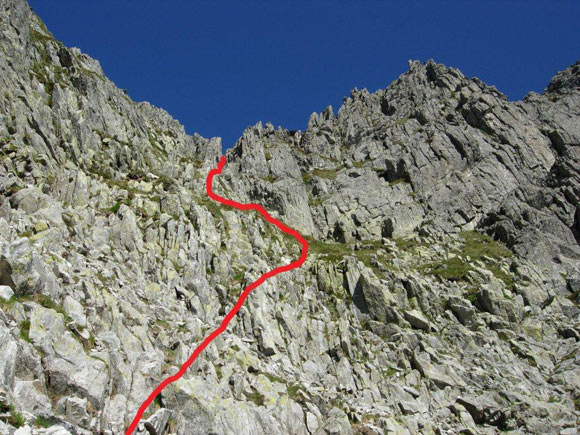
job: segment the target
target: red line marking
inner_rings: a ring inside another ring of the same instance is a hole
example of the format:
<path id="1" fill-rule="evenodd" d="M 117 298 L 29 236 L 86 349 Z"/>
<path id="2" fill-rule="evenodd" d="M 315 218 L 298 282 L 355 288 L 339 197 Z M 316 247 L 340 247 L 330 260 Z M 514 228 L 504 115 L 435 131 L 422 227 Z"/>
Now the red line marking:
<path id="1" fill-rule="evenodd" d="M 220 326 L 215 330 L 196 348 L 188 359 L 181 367 L 177 373 L 164 379 L 147 398 L 139 408 L 131 424 L 127 430 L 125 435 L 131 435 L 136 428 L 145 411 L 155 398 L 165 387 L 181 378 L 203 350 L 217 337 L 226 330 L 227 326 L 235 315 L 241 308 L 243 304 L 250 292 L 262 284 L 269 278 L 273 277 L 281 273 L 295 269 L 301 266 L 305 261 L 307 257 L 308 247 L 308 242 L 295 230 L 287 226 L 278 220 L 272 217 L 261 205 L 255 204 L 243 204 L 221 197 L 213 192 L 212 185 L 214 176 L 221 174 L 222 170 L 226 163 L 226 157 L 222 156 L 217 167 L 210 171 L 206 179 L 206 191 L 208 196 L 213 200 L 225 205 L 242 210 L 255 210 L 259 212 L 265 220 L 279 228 L 283 232 L 289 234 L 302 244 L 302 249 L 300 258 L 287 265 L 281 266 L 265 273 L 245 288 L 235 305 L 225 317 Z"/>

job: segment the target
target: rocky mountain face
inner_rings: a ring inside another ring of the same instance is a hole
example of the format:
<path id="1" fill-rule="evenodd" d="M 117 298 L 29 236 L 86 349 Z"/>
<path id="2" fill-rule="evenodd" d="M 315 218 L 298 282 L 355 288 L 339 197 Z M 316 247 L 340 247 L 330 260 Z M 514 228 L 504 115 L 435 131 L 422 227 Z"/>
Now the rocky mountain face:
<path id="1" fill-rule="evenodd" d="M 213 186 L 218 194 L 242 202 L 257 202 L 310 239 L 309 258 L 302 268 L 277 276 L 254 291 L 228 329 L 205 350 L 184 377 L 167 387 L 146 412 L 139 434 L 271 434 L 494 433 L 501 432 L 574 434 L 580 419 L 580 62 L 555 75 L 543 94 L 530 93 L 522 102 L 510 102 L 495 89 L 454 69 L 431 62 L 411 62 L 409 70 L 383 91 L 354 90 L 336 115 L 331 108 L 311 116 L 306 131 L 290 131 L 259 123 L 247 129 L 227 155 L 228 164 Z M 222 152 L 220 140 L 186 135 L 182 126 L 161 109 L 132 101 L 106 78 L 97 61 L 56 41 L 24 0 L 0 0 L 0 434 L 122 434 L 143 401 L 162 379 L 174 374 L 195 348 L 222 320 L 246 285 L 262 273 L 298 257 L 300 247 L 256 215 L 218 206 L 205 195 L 205 177 Z"/>

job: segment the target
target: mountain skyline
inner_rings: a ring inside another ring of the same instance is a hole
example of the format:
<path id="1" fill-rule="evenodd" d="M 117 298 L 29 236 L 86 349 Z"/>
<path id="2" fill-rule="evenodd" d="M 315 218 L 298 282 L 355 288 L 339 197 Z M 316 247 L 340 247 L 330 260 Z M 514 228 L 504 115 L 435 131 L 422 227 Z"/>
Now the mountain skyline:
<path id="1" fill-rule="evenodd" d="M 580 34 L 576 20 L 580 13 L 580 5 L 574 1 L 548 2 L 482 2 L 351 2 L 176 2 L 160 7 L 154 1 L 134 2 L 80 2 L 69 0 L 49 3 L 41 0 L 32 0 L 31 5 L 50 25 L 51 31 L 69 46 L 76 46 L 100 61 L 107 75 L 137 101 L 147 101 L 166 110 L 182 123 L 190 134 L 196 132 L 205 137 L 221 136 L 224 150 L 232 146 L 246 126 L 262 121 L 293 130 L 304 130 L 310 114 L 331 105 L 336 109 L 353 88 L 383 89 L 407 69 L 407 60 L 433 60 L 461 69 L 467 76 L 477 76 L 514 100 L 519 100 L 529 91 L 541 92 L 553 73 L 572 64 L 580 51 Z"/>

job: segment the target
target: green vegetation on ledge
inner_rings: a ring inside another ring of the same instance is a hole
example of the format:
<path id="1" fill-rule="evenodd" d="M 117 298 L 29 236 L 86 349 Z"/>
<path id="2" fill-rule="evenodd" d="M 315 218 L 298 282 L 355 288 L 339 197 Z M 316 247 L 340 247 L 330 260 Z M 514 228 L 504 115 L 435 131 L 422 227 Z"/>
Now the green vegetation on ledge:
<path id="1" fill-rule="evenodd" d="M 338 167 L 333 169 L 314 169 L 308 173 L 304 173 L 302 177 L 305 183 L 309 182 L 313 176 L 325 179 L 333 180 L 336 178 L 337 174 L 341 167 Z"/>
<path id="2" fill-rule="evenodd" d="M 514 255 L 506 246 L 487 235 L 472 231 L 459 233 L 465 241 L 458 254 L 441 261 L 421 265 L 417 269 L 445 280 L 458 281 L 462 281 L 466 279 L 469 272 L 473 270 L 472 264 L 476 262 L 482 262 L 488 270 L 492 272 L 494 276 L 505 283 L 508 288 L 512 288 L 514 283 L 514 279 L 512 275 L 502 270 L 498 262 L 506 258 L 510 258 Z"/>

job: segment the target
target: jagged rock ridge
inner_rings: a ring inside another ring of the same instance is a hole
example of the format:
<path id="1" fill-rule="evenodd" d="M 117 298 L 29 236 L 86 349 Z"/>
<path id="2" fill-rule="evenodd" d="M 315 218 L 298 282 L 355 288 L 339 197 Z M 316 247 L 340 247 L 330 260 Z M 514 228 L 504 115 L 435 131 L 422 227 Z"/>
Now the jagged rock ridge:
<path id="1" fill-rule="evenodd" d="M 227 155 L 228 163 L 215 191 L 242 202 L 258 202 L 310 238 L 311 252 L 304 268 L 279 276 L 253 293 L 227 332 L 211 344 L 184 378 L 167 388 L 145 417 L 156 433 L 316 434 L 335 433 L 493 433 L 503 429 L 531 433 L 573 433 L 580 415 L 579 234 L 580 63 L 557 74 L 542 95 L 531 93 L 522 102 L 509 102 L 497 89 L 431 61 L 410 63 L 409 71 L 382 91 L 354 90 L 335 116 L 331 108 L 311 116 L 305 132 L 292 132 L 266 124 L 249 127 Z M 183 128 L 165 112 L 146 103 L 134 103 L 105 77 L 97 61 L 56 41 L 23 0 L 0 0 L 0 84 L 0 286 L 0 433 L 61 433 L 121 433 L 142 401 L 163 377 L 175 372 L 199 342 L 219 324 L 247 281 L 297 256 L 300 248 L 253 215 L 220 208 L 205 197 L 205 176 L 220 154 L 220 140 L 185 135 Z"/>

